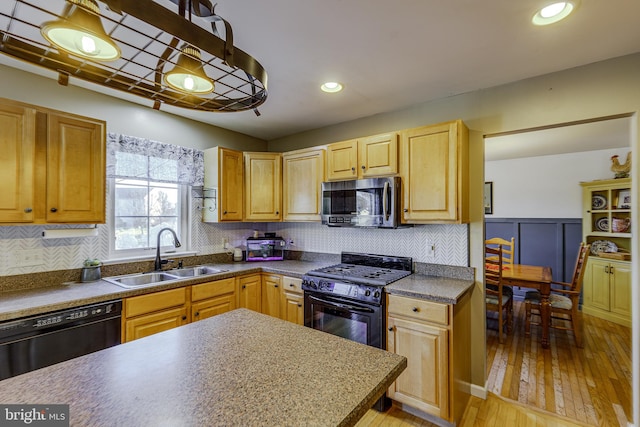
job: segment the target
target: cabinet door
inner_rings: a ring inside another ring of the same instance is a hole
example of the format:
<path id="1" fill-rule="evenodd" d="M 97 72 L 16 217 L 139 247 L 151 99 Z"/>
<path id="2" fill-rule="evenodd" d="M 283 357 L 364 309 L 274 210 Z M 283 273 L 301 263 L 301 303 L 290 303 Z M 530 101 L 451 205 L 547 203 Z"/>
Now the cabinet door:
<path id="1" fill-rule="evenodd" d="M 283 154 L 283 221 L 320 221 L 321 197 L 321 184 L 324 180 L 325 156 L 325 150 L 321 149 L 312 149 Z"/>
<path id="2" fill-rule="evenodd" d="M 394 132 L 392 133 L 382 134 L 363 138 L 358 141 L 358 149 L 359 177 L 364 178 L 379 176 L 392 175 L 398 173 L 398 134 Z"/>
<path id="3" fill-rule="evenodd" d="M 282 184 L 281 161 L 282 163 L 281 154 L 277 153 L 244 153 L 245 204 L 244 207 L 245 220 L 254 221 L 281 221 L 281 188 Z"/>
<path id="4" fill-rule="evenodd" d="M 610 308 L 611 312 L 625 316 L 631 323 L 632 310 L 631 281 L 631 263 L 619 263 L 611 262 L 610 267 L 610 289 L 611 293 L 610 298 Z"/>
<path id="5" fill-rule="evenodd" d="M 598 259 L 595 257 L 590 257 L 587 261 L 587 267 L 583 281 L 584 293 L 584 304 L 588 307 L 598 308 L 602 310 L 609 311 L 610 307 L 609 293 L 609 261 Z"/>
<path id="6" fill-rule="evenodd" d="M 50 114 L 48 120 L 46 222 L 105 223 L 105 172 L 106 150 L 104 122 L 81 119 L 63 115 Z"/>
<path id="7" fill-rule="evenodd" d="M 238 278 L 238 289 L 239 307 L 250 309 L 254 311 L 261 312 L 261 274 L 255 274 L 257 275 L 246 276 Z"/>
<path id="8" fill-rule="evenodd" d="M 443 328 L 434 327 L 427 324 L 390 317 L 388 317 L 388 351 L 405 356 L 407 360 L 407 368 L 387 391 L 390 398 L 444 419 L 449 419 L 448 390 L 448 331 Z"/>
<path id="9" fill-rule="evenodd" d="M 3 184 L 3 189 L 0 193 L 0 222 L 32 222 L 34 218 L 33 210 L 34 194 L 35 131 L 36 110 L 20 106 L 6 105 L 0 105 L 0 164 L 0 180 Z"/>
<path id="10" fill-rule="evenodd" d="M 304 298 L 301 286 L 302 280 L 298 278 L 283 276 L 282 281 L 281 306 L 281 318 L 284 320 L 301 325 L 304 325 Z"/>
<path id="11" fill-rule="evenodd" d="M 406 130 L 401 133 L 401 173 L 403 184 L 403 221 L 407 223 L 438 222 L 467 222 L 467 165 L 468 161 L 466 157 L 468 142 L 466 127 L 459 121 Z"/>
<path id="12" fill-rule="evenodd" d="M 125 320 L 125 342 L 127 342 L 168 330 L 184 325 L 188 322 L 187 307 L 177 307 L 177 308 L 166 310 Z"/>
<path id="13" fill-rule="evenodd" d="M 357 164 L 358 148 L 358 143 L 356 139 L 347 141 L 330 144 L 327 148 L 327 180 L 331 181 L 356 179 L 358 176 Z"/>
<path id="14" fill-rule="evenodd" d="M 218 208 L 220 213 L 220 221 L 241 221 L 243 217 L 243 157 L 242 152 L 221 148 L 220 151 L 220 183 L 218 196 L 220 205 Z"/>
<path id="15" fill-rule="evenodd" d="M 227 312 L 235 309 L 237 300 L 235 292 L 192 303 L 191 308 L 191 320 L 192 322 L 201 320 Z"/>
<path id="16" fill-rule="evenodd" d="M 268 274 L 262 274 L 262 313 L 275 317 L 280 318 L 280 303 L 281 293 L 280 295 L 282 278 L 280 275 Z"/>

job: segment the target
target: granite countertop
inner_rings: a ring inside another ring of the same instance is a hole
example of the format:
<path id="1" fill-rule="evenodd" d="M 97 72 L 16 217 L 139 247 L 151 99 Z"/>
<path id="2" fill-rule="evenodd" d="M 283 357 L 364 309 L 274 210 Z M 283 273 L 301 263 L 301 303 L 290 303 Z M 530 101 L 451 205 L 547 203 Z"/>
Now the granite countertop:
<path id="1" fill-rule="evenodd" d="M 103 280 L 89 283 L 79 283 L 75 282 L 18 290 L 11 290 L 0 292 L 0 321 L 8 320 L 117 299 L 223 279 L 240 275 L 264 272 L 286 275 L 300 278 L 308 271 L 329 265 L 327 261 L 316 261 L 286 260 L 285 261 L 263 262 L 214 263 L 216 267 L 227 271 L 218 274 L 203 276 L 132 289 L 126 289 Z M 474 285 L 472 269 L 454 267 L 431 265 L 431 269 L 422 270 L 384 287 L 388 293 L 454 304 Z M 453 269 L 462 270 L 464 276 L 456 278 L 445 277 Z"/>
<path id="2" fill-rule="evenodd" d="M 475 283 L 473 279 L 451 278 L 447 277 L 431 276 L 420 274 L 413 274 L 384 287 L 387 293 L 421 299 L 425 299 L 450 304 L 455 304 L 472 288 Z"/>
<path id="3" fill-rule="evenodd" d="M 406 367 L 407 361 L 404 357 L 328 334 L 244 309 L 233 311 L 2 381 L 0 389 L 0 402 L 7 404 L 70 404 L 70 425 L 81 426 L 129 425 L 134 426 L 182 425 L 251 426 L 352 426 L 369 409 Z M 323 357 L 329 350 L 332 357 Z"/>

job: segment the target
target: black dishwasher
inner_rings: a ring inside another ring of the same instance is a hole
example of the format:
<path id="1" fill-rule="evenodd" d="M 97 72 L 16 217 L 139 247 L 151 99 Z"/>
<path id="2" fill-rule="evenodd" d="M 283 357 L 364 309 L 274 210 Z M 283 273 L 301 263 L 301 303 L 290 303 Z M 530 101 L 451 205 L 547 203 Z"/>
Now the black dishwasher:
<path id="1" fill-rule="evenodd" d="M 0 380 L 8 378 L 119 344 L 121 340 L 121 318 L 122 304 L 121 299 L 97 304 L 84 306 L 0 323 Z"/>

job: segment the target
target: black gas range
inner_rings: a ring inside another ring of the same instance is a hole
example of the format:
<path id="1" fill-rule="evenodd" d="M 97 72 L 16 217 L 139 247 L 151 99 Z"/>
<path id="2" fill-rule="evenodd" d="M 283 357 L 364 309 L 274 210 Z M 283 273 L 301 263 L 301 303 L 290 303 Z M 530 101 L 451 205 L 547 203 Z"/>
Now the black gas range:
<path id="1" fill-rule="evenodd" d="M 412 274 L 412 258 L 370 254 L 343 252 L 341 256 L 341 263 L 307 272 L 303 277 L 302 288 L 304 292 L 304 321 L 306 326 L 377 348 L 386 349 L 386 327 L 384 286 Z M 384 396 L 373 407 L 383 412 L 390 404 Z"/>
<path id="2" fill-rule="evenodd" d="M 360 253 L 342 252 L 341 257 L 341 263 L 309 271 L 303 278 L 302 290 L 334 295 L 372 304 L 383 304 L 383 290 L 384 286 L 402 278 L 412 274 L 412 258 Z"/>

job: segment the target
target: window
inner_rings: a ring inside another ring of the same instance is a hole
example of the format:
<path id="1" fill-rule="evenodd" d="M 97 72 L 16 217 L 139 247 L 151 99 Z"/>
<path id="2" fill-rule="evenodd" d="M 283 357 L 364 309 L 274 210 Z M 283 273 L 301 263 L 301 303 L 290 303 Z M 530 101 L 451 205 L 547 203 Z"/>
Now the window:
<path id="1" fill-rule="evenodd" d="M 180 251 L 188 250 L 189 225 L 188 221 L 189 185 L 197 184 L 195 177 L 202 177 L 202 151 L 159 143 L 143 139 L 113 134 L 108 134 L 108 162 L 107 167 L 110 186 L 111 203 L 112 233 L 110 251 L 116 258 L 149 255 L 149 249 L 156 249 L 158 232 L 167 227 L 175 230 L 182 244 Z M 162 233 L 160 247 L 174 250 L 174 243 L 172 233 Z"/>

